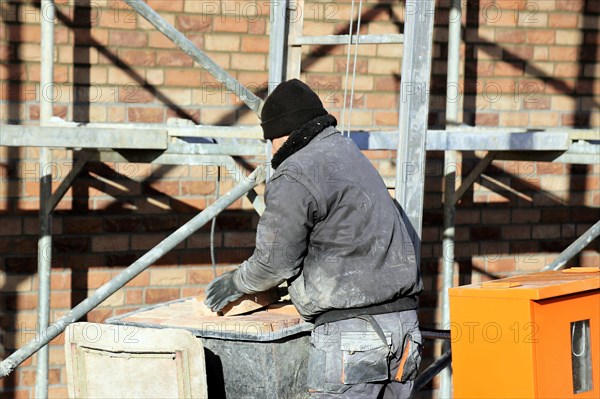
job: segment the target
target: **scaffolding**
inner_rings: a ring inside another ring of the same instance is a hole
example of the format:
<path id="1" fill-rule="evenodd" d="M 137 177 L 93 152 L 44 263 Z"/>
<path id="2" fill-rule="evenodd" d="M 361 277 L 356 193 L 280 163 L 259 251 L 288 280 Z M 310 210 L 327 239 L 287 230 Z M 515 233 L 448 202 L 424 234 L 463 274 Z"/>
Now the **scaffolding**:
<path id="1" fill-rule="evenodd" d="M 425 151 L 444 151 L 446 165 L 455 165 L 459 151 L 487 151 L 479 163 L 456 189 L 456 168 L 445 168 L 444 217 L 444 247 L 442 323 L 448 325 L 449 317 L 447 292 L 453 282 L 455 206 L 463 195 L 494 160 L 534 160 L 571 163 L 600 164 L 600 147 L 595 130 L 567 129 L 545 130 L 473 128 L 458 125 L 459 103 L 447 101 L 447 118 L 449 127 L 445 130 L 427 130 L 429 98 L 429 89 L 414 96 L 412 85 L 429 88 L 435 0 L 407 0 L 407 7 L 412 4 L 414 12 L 407 13 L 404 34 L 370 35 L 341 35 L 307 36 L 303 34 L 302 16 L 298 13 L 304 1 L 284 1 L 270 2 L 271 19 L 269 78 L 269 92 L 280 82 L 301 75 L 301 45 L 320 45 L 392 43 L 404 43 L 400 92 L 400 113 L 397 131 L 352 131 L 347 133 L 362 150 L 397 150 L 396 166 L 395 197 L 404 211 L 417 254 L 420 248 L 423 210 Z M 47 397 L 48 373 L 48 343 L 65 330 L 67 326 L 83 316 L 238 199 L 247 195 L 260 215 L 265 203 L 252 189 L 269 178 L 269 165 L 259 167 L 234 188 L 200 213 L 54 323 L 49 324 L 50 267 L 52 261 L 46 250 L 52 243 L 51 213 L 87 162 L 138 162 L 192 165 L 209 160 L 232 165 L 232 156 L 260 155 L 270 159 L 271 146 L 263 140 L 260 126 L 219 127 L 182 124 L 79 124 L 53 119 L 52 94 L 41 98 L 40 126 L 2 125 L 2 146 L 40 146 L 41 171 L 48 171 L 40 179 L 40 236 L 38 244 L 38 270 L 39 280 L 38 313 L 39 331 L 35 338 L 0 363 L 0 377 L 6 376 L 33 354 L 38 353 L 36 393 L 40 398 Z M 132 8 L 244 102 L 250 110 L 260 115 L 263 101 L 224 70 L 142 0 L 123 0 Z M 46 17 L 41 20 L 41 85 L 51 90 L 53 81 L 54 25 L 55 0 L 40 0 Z M 452 0 L 449 30 L 448 87 L 455 87 L 459 79 L 459 51 L 461 32 L 461 0 Z M 54 193 L 51 187 L 51 169 L 43 166 L 51 163 L 51 147 L 81 149 L 79 160 Z M 418 390 L 442 370 L 441 397 L 449 397 L 451 392 L 449 365 L 451 359 L 449 348 L 445 347 L 442 356 L 420 375 L 415 384 Z M 564 251 L 554 263 L 544 268 L 557 270 L 600 234 L 599 221 Z M 448 340 L 449 331 L 423 331 L 426 337 Z M 192 138 L 215 138 L 215 143 L 198 143 Z"/>

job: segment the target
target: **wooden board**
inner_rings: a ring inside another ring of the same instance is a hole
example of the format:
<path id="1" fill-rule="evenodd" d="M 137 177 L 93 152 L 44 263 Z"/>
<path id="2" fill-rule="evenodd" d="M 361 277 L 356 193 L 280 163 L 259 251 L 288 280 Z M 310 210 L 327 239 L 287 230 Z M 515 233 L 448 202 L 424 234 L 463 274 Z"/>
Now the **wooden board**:
<path id="1" fill-rule="evenodd" d="M 249 313 L 264 308 L 279 301 L 280 298 L 276 289 L 253 294 L 246 294 L 239 299 L 226 305 L 220 312 L 215 313 L 204 304 L 205 296 L 201 296 L 194 298 L 192 302 L 194 313 L 195 313 L 201 316 L 234 316 Z"/>
<path id="2" fill-rule="evenodd" d="M 121 319 L 121 321 L 149 325 L 189 328 L 199 330 L 228 332 L 263 333 L 275 332 L 304 322 L 293 305 L 285 302 L 274 304 L 250 314 L 220 316 L 208 310 L 209 314 L 201 314 L 197 311 L 202 302 L 197 296 L 181 302 L 174 303 L 135 313 Z"/>
<path id="3" fill-rule="evenodd" d="M 236 301 L 230 303 L 225 306 L 220 313 L 224 315 L 231 316 L 247 313 L 261 309 L 279 301 L 280 298 L 277 292 L 277 289 L 273 289 L 268 291 L 252 294 L 246 294 Z"/>

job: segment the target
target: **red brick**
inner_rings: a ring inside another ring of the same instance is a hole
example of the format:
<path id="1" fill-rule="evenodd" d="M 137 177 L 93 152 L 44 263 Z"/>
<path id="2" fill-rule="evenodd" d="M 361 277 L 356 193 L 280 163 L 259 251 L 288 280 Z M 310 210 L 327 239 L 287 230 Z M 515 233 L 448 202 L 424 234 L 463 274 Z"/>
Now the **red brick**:
<path id="1" fill-rule="evenodd" d="M 129 249 L 129 237 L 125 235 L 105 235 L 101 236 L 96 236 L 92 237 L 92 250 L 95 252 L 105 252 L 124 251 Z"/>
<path id="2" fill-rule="evenodd" d="M 518 260 L 517 267 L 518 271 L 525 272 L 536 272 L 540 270 L 551 262 L 548 257 L 543 254 L 539 254 L 532 252 L 525 253 L 519 254 L 517 260 Z"/>
<path id="3" fill-rule="evenodd" d="M 169 108 L 167 111 L 167 120 L 170 118 L 182 118 L 182 112 L 184 113 L 183 117 L 195 123 L 193 124 L 200 124 L 200 109 L 183 108 L 179 108 L 176 110 Z"/>
<path id="4" fill-rule="evenodd" d="M 245 18 L 241 18 L 238 16 L 227 16 L 214 20 L 213 25 L 213 30 L 216 32 L 231 32 L 244 33 L 248 31 L 248 20 Z"/>
<path id="5" fill-rule="evenodd" d="M 185 269 L 181 268 L 175 268 L 172 267 L 168 268 L 154 268 L 150 270 L 150 286 L 186 286 L 186 281 L 187 273 Z"/>
<path id="6" fill-rule="evenodd" d="M 576 235 L 576 225 L 574 224 L 563 224 L 561 227 L 562 231 L 561 232 L 561 237 L 564 238 L 576 238 L 575 233 Z"/>
<path id="7" fill-rule="evenodd" d="M 27 25 L 7 24 L 2 26 L 6 31 L 5 38 L 12 42 L 39 42 L 41 35 L 41 30 L 39 25 Z"/>
<path id="8" fill-rule="evenodd" d="M 496 5 L 503 10 L 520 10 L 524 9 L 527 3 L 527 0 L 495 0 Z"/>
<path id="9" fill-rule="evenodd" d="M 0 225 L 0 236 L 16 235 L 20 235 L 22 232 L 22 218 L 4 217 L 3 215 L 3 219 Z"/>
<path id="10" fill-rule="evenodd" d="M 100 233 L 102 230 L 102 219 L 95 217 L 68 217 L 64 219 L 64 232 L 73 234 L 76 233 L 82 233 L 86 234 L 93 233 Z"/>
<path id="11" fill-rule="evenodd" d="M 164 11 L 179 12 L 183 11 L 184 5 L 184 0 L 148 0 L 147 3 L 150 7 L 157 11 Z"/>
<path id="12" fill-rule="evenodd" d="M 163 234 L 153 234 L 151 235 L 137 235 L 132 237 L 132 249 L 137 250 L 147 250 L 152 248 L 162 241 L 167 236 Z"/>
<path id="13" fill-rule="evenodd" d="M 580 256 L 580 265 L 584 267 L 600 267 L 600 254 L 597 252 L 591 251 L 587 251 L 587 250 L 582 252 Z"/>
<path id="14" fill-rule="evenodd" d="M 549 60 L 554 61 L 578 61 L 578 49 L 575 47 L 550 47 L 549 52 Z"/>
<path id="15" fill-rule="evenodd" d="M 139 305 L 143 304 L 143 289 L 141 288 L 129 288 L 125 290 L 125 304 L 130 305 Z"/>
<path id="16" fill-rule="evenodd" d="M 205 16 L 177 16 L 175 27 L 184 32 L 188 31 L 201 32 L 205 32 L 210 30 L 213 21 Z"/>
<path id="17" fill-rule="evenodd" d="M 534 53 L 533 51 L 533 47 L 526 45 L 521 46 L 517 45 L 515 46 L 503 46 L 503 59 L 508 60 L 526 61 L 531 59 Z"/>
<path id="18" fill-rule="evenodd" d="M 534 225 L 532 228 L 532 239 L 552 239 L 561 237 L 561 230 L 560 225 L 556 224 L 554 225 Z"/>
<path id="19" fill-rule="evenodd" d="M 155 123 L 164 122 L 164 109 L 160 108 L 137 107 L 133 107 L 128 109 L 128 118 L 130 122 L 140 122 Z"/>
<path id="20" fill-rule="evenodd" d="M 35 294 L 28 293 L 22 292 L 9 296 L 7 295 L 2 296 L 6 299 L 6 310 L 16 310 L 20 311 L 37 309 L 38 304 L 38 300 L 37 293 Z M 7 287 L 4 288 L 5 293 L 11 290 Z"/>
<path id="21" fill-rule="evenodd" d="M 69 309 L 72 307 L 71 298 L 71 291 L 58 291 L 56 292 L 51 292 L 50 297 L 53 309 Z"/>
<path id="22" fill-rule="evenodd" d="M 109 42 L 111 46 L 126 47 L 135 47 L 142 48 L 148 46 L 148 38 L 147 33 L 143 32 L 121 31 L 115 30 L 110 31 L 110 37 Z"/>
<path id="23" fill-rule="evenodd" d="M 586 1 L 580 0 L 557 0 L 556 3 L 556 9 L 558 10 L 578 12 L 584 10 Z"/>
<path id="24" fill-rule="evenodd" d="M 66 106 L 58 105 L 54 105 L 53 108 L 53 116 L 64 118 L 67 116 L 68 109 Z M 29 118 L 32 120 L 39 120 L 40 116 L 40 109 L 39 105 L 30 105 L 29 108 Z"/>
<path id="25" fill-rule="evenodd" d="M 113 2 L 113 6 L 107 9 L 101 9 L 100 20 L 96 19 L 99 27 L 100 26 L 104 28 L 130 29 L 132 30 L 136 29 L 137 25 L 136 21 L 139 17 L 132 11 L 130 7 Z"/>
<path id="26" fill-rule="evenodd" d="M 125 103 L 137 104 L 138 103 L 149 103 L 154 101 L 155 97 L 153 93 L 148 89 L 137 86 L 131 85 L 119 86 L 119 101 Z"/>
<path id="27" fill-rule="evenodd" d="M 204 285 L 209 283 L 215 278 L 213 268 L 201 268 L 197 269 L 188 270 L 188 284 L 199 284 Z M 222 274 L 222 270 L 221 272 L 218 267 L 217 272 L 218 275 Z"/>
<path id="28" fill-rule="evenodd" d="M 142 225 L 140 217 L 112 217 L 104 219 L 104 228 L 106 232 L 137 232 L 142 231 Z"/>
<path id="29" fill-rule="evenodd" d="M 199 87 L 202 82 L 201 77 L 202 75 L 200 69 L 185 70 L 187 69 L 169 69 L 165 71 L 165 84 L 169 86 L 197 87 Z"/>
<path id="30" fill-rule="evenodd" d="M 267 20 L 265 19 L 260 19 L 258 20 L 253 20 L 249 21 L 248 26 L 248 33 L 257 35 L 261 35 L 266 33 L 266 24 Z"/>
<path id="31" fill-rule="evenodd" d="M 268 53 L 269 49 L 269 37 L 246 36 L 241 38 L 241 52 L 253 52 Z"/>
<path id="32" fill-rule="evenodd" d="M 176 196 L 180 194 L 180 181 L 156 180 L 158 181 L 151 181 L 147 183 L 144 187 L 143 192 L 147 194 L 156 194 L 156 192 L 171 196 Z"/>
<path id="33" fill-rule="evenodd" d="M 506 224 L 510 223 L 510 209 L 483 209 L 482 212 L 482 224 Z"/>
<path id="34" fill-rule="evenodd" d="M 203 49 L 205 48 L 205 38 L 204 34 L 190 34 L 186 37 L 198 48 Z M 225 64 L 220 66 L 225 67 Z"/>
<path id="35" fill-rule="evenodd" d="M 526 225 L 513 225 L 509 226 L 502 226 L 501 236 L 503 240 L 511 241 L 521 239 L 531 239 L 531 230 L 530 226 Z"/>
<path id="36" fill-rule="evenodd" d="M 205 195 L 209 194 L 214 193 L 215 189 L 215 182 L 209 181 L 200 181 L 190 180 L 181 182 L 181 195 Z"/>
<path id="37" fill-rule="evenodd" d="M 495 42 L 502 43 L 521 43 L 525 42 L 526 31 L 522 29 L 496 29 L 495 34 Z"/>
<path id="38" fill-rule="evenodd" d="M 156 63 L 156 56 L 155 51 L 151 50 L 119 50 L 119 56 L 123 62 L 133 66 L 154 66 Z"/>
<path id="39" fill-rule="evenodd" d="M 18 371 L 19 381 L 19 386 L 35 386 L 36 369 L 26 369 Z M 48 371 L 48 380 L 49 384 L 60 384 L 60 369 L 54 368 L 50 368 Z"/>
<path id="40" fill-rule="evenodd" d="M 472 226 L 470 229 L 470 236 L 472 240 L 496 240 L 500 239 L 500 231 L 501 233 L 500 227 L 484 226 Z"/>
<path id="41" fill-rule="evenodd" d="M 71 273 L 58 273 L 53 271 L 51 274 L 51 290 L 67 290 L 71 288 Z"/>
<path id="42" fill-rule="evenodd" d="M 475 120 L 475 124 L 479 126 L 498 126 L 499 122 L 499 114 L 495 113 L 477 113 L 476 116 Z"/>
<path id="43" fill-rule="evenodd" d="M 553 13 L 549 15 L 548 26 L 558 28 L 577 28 L 578 16 L 577 14 L 561 13 Z"/>
<path id="44" fill-rule="evenodd" d="M 96 308 L 92 310 L 87 314 L 87 320 L 88 322 L 97 323 L 102 323 L 107 319 L 113 316 L 113 309 L 111 308 L 108 309 L 104 308 Z"/>
<path id="45" fill-rule="evenodd" d="M 516 263 L 514 257 L 508 256 L 510 257 L 503 257 L 488 259 L 487 264 L 486 271 L 492 273 L 496 273 L 511 272 L 516 269 Z"/>
<path id="46" fill-rule="evenodd" d="M 149 285 L 149 273 L 148 269 L 137 276 L 127 283 L 126 287 L 145 287 Z M 165 257 L 169 257 L 168 253 Z M 160 259 L 159 261 L 156 262 L 160 262 Z"/>
<path id="47" fill-rule="evenodd" d="M 180 51 L 161 51 L 157 53 L 157 65 L 161 66 L 180 67 L 192 67 L 193 61 L 191 57 L 184 53 Z"/>
<path id="48" fill-rule="evenodd" d="M 180 298 L 180 290 L 177 288 L 147 288 L 145 294 L 145 303 L 150 304 L 166 302 L 172 300 Z"/>
<path id="49" fill-rule="evenodd" d="M 551 109 L 551 97 L 547 96 L 535 95 L 527 99 L 524 103 L 524 109 L 529 110 L 534 110 Z"/>
<path id="50" fill-rule="evenodd" d="M 157 31 L 147 33 L 149 34 L 149 48 L 158 48 L 173 49 L 177 48 L 175 44 L 168 38 L 162 33 Z"/>
<path id="51" fill-rule="evenodd" d="M 36 253 L 37 251 L 37 238 L 33 237 L 29 238 L 23 237 L 6 237 L 4 238 L 0 238 L 0 253 L 5 254 L 11 253 L 12 254 L 17 254 L 21 255 L 25 254 Z"/>
<path id="52" fill-rule="evenodd" d="M 398 121 L 398 113 L 396 112 L 376 112 L 374 113 L 375 123 L 378 125 L 387 125 L 385 126 L 397 125 Z"/>

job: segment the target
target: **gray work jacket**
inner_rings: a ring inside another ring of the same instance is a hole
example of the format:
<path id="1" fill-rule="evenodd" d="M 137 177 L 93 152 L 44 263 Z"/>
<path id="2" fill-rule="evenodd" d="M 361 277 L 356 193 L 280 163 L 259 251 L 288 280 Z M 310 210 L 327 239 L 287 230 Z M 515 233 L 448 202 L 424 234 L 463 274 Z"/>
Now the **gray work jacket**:
<path id="1" fill-rule="evenodd" d="M 309 321 L 329 310 L 368 307 L 404 297 L 416 297 L 423 288 L 415 258 L 414 248 L 396 205 L 378 172 L 351 139 L 343 136 L 332 126 L 322 131 L 307 145 L 283 161 L 267 184 L 265 196 L 266 208 L 258 224 L 255 250 L 252 256 L 242 264 L 234 278 L 235 286 L 244 293 L 264 291 L 287 280 L 292 301 L 302 316 Z"/>

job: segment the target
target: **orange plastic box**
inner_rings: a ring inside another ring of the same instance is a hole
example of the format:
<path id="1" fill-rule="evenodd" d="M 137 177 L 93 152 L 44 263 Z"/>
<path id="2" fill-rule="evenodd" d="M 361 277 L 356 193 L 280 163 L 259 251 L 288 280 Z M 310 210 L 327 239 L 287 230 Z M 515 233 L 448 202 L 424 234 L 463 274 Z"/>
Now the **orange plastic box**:
<path id="1" fill-rule="evenodd" d="M 600 273 L 598 269 L 578 268 L 554 272 L 543 272 L 453 288 L 449 292 L 450 298 L 454 398 L 520 398 L 600 398 Z"/>

